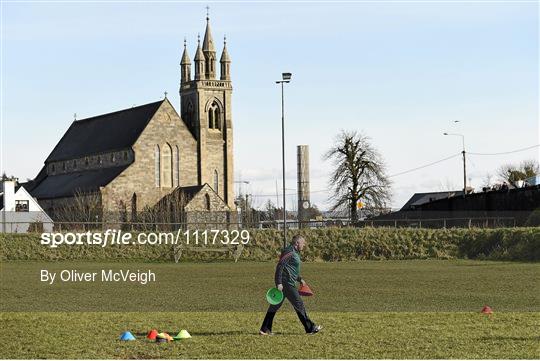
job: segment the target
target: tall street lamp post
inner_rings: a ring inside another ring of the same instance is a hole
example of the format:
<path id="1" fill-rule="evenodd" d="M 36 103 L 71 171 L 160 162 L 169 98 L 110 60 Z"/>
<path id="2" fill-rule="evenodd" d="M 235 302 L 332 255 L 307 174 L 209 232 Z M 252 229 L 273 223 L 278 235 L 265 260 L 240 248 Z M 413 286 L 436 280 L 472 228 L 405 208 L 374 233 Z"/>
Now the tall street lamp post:
<path id="1" fill-rule="evenodd" d="M 445 133 L 447 132 L 443 133 L 445 136 L 458 136 L 462 138 L 462 146 L 463 166 L 463 195 L 465 198 L 467 186 L 466 175 L 466 155 L 465 146 L 464 135 L 455 133 Z"/>
<path id="2" fill-rule="evenodd" d="M 281 84 L 281 99 L 282 121 L 282 177 L 283 199 L 283 247 L 285 248 L 287 244 L 287 234 L 286 213 L 285 176 L 285 135 L 284 126 L 285 122 L 284 113 L 284 84 L 290 82 L 292 74 L 290 73 L 282 73 L 282 80 L 276 81 L 276 84 Z"/>

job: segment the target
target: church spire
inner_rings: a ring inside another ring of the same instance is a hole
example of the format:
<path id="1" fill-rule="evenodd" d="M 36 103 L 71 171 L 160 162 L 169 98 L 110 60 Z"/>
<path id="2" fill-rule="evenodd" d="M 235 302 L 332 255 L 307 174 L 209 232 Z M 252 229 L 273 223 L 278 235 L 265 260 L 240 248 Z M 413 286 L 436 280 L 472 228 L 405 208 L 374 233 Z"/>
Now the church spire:
<path id="1" fill-rule="evenodd" d="M 205 79 L 205 57 L 202 50 L 201 51 L 200 40 L 200 35 L 198 35 L 198 44 L 195 57 L 194 59 L 195 61 L 195 79 L 197 80 L 201 79 Z"/>
<path id="2" fill-rule="evenodd" d="M 203 43 L 203 50 L 205 53 L 208 52 L 214 52 L 215 54 L 215 49 L 209 21 L 209 8 L 207 5 L 207 9 L 206 22 L 207 22 L 206 27 Z"/>
<path id="3" fill-rule="evenodd" d="M 230 65 L 231 61 L 228 53 L 226 44 L 227 44 L 226 40 L 226 36 L 224 36 L 224 44 L 222 54 L 220 60 L 221 70 L 221 74 L 220 79 L 223 80 L 230 80 Z"/>
<path id="4" fill-rule="evenodd" d="M 188 54 L 186 40 L 184 37 L 184 49 L 181 61 L 181 83 L 185 83 L 190 81 L 191 79 L 191 62 Z"/>
<path id="5" fill-rule="evenodd" d="M 202 50 L 204 54 L 206 62 L 206 79 L 215 79 L 215 67 L 216 53 L 211 31 L 209 19 L 209 8 L 207 5 L 206 28 L 204 37 Z"/>

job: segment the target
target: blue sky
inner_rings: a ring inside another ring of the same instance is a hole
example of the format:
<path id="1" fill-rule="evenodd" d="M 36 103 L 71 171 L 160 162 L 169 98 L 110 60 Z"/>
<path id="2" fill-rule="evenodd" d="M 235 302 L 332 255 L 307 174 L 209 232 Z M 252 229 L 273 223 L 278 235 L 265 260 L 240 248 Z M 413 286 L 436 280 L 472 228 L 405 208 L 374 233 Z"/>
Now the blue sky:
<path id="1" fill-rule="evenodd" d="M 286 87 L 287 188 L 296 189 L 296 144 L 310 144 L 313 202 L 326 209 L 329 165 L 321 158 L 341 129 L 360 130 L 370 136 L 386 161 L 390 175 L 459 153 L 462 144 L 458 137 L 443 137 L 443 131 L 465 133 L 467 150 L 483 154 L 508 151 L 539 144 L 538 2 L 471 2 L 246 3 L 208 2 L 214 38 L 220 53 L 223 35 L 227 35 L 232 67 L 236 178 L 251 182 L 246 188 L 262 206 L 266 194 L 275 194 L 275 182 L 280 180 L 280 91 L 274 82 L 284 70 L 293 72 L 293 82 Z M 77 112 L 79 119 L 158 100 L 166 90 L 173 105 L 178 105 L 179 64 L 184 36 L 193 59 L 198 31 L 203 35 L 206 3 L 10 3 L 2 3 L 2 169 L 22 179 L 33 178 Z M 414 192 L 462 188 L 461 162 L 459 157 L 434 166 L 393 178 L 393 207 L 400 207 Z M 500 164 L 539 158 L 538 148 L 523 152 L 497 156 L 469 156 L 469 178 L 473 186 L 480 187 L 487 173 L 495 174 Z"/>

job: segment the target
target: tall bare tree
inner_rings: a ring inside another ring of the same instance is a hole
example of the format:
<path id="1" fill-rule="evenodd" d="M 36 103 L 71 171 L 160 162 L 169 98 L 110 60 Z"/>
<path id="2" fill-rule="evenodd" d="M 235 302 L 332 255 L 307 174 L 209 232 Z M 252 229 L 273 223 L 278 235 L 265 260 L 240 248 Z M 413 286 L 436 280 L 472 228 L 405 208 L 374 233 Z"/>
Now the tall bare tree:
<path id="1" fill-rule="evenodd" d="M 54 217 L 56 221 L 67 222 L 69 227 L 78 229 L 83 228 L 91 228 L 92 222 L 96 228 L 97 226 L 97 222 L 101 221 L 103 216 L 103 210 L 100 193 L 94 192 L 85 192 L 77 190 L 71 200 L 64 203 L 54 211 Z"/>
<path id="2" fill-rule="evenodd" d="M 357 205 L 360 200 L 366 207 L 378 209 L 385 208 L 391 197 L 390 187 L 391 183 L 386 174 L 385 165 L 381 156 L 371 143 L 371 139 L 362 133 L 342 130 L 335 139 L 334 144 L 324 156 L 324 160 L 331 160 L 333 165 L 330 183 L 333 193 L 331 200 L 333 202 L 332 211 L 349 208 L 352 222 L 358 221 Z"/>

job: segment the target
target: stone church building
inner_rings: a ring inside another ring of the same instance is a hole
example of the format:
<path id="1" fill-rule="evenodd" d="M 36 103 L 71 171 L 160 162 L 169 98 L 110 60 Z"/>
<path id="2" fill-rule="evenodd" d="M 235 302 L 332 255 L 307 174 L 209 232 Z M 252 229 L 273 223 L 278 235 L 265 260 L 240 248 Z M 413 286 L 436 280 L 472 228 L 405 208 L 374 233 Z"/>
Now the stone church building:
<path id="1" fill-rule="evenodd" d="M 166 197 L 176 192 L 184 192 L 187 198 L 186 210 L 202 211 L 230 211 L 234 209 L 233 135 L 231 104 L 232 90 L 230 72 L 230 61 L 225 40 L 218 67 L 215 45 L 212 36 L 208 17 L 202 45 L 199 37 L 193 65 L 189 57 L 185 41 L 180 66 L 180 115 L 167 98 L 159 101 L 88 118 L 74 121 L 47 158 L 37 177 L 25 185 L 30 192 L 53 218 L 59 209 L 84 194 L 98 195 L 103 211 L 115 211 L 120 203 L 133 215 L 145 208 L 154 206 Z"/>

